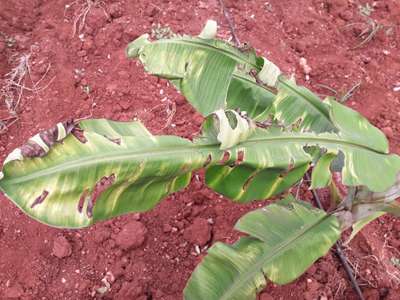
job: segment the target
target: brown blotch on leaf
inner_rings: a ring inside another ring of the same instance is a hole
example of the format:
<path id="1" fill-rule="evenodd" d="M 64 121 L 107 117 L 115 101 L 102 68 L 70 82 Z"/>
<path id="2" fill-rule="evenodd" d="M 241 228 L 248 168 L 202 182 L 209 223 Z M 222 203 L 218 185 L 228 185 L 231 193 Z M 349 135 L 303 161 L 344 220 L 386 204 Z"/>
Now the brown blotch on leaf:
<path id="1" fill-rule="evenodd" d="M 243 190 L 247 190 L 247 189 L 251 182 L 256 176 L 259 173 L 255 173 L 250 176 L 248 178 L 243 185 Z"/>
<path id="2" fill-rule="evenodd" d="M 209 154 L 204 164 L 203 163 L 203 168 L 205 168 L 211 163 L 212 159 L 212 158 L 211 154 Z"/>
<path id="3" fill-rule="evenodd" d="M 53 146 L 56 142 L 60 142 L 63 140 L 58 140 L 58 134 L 59 134 L 58 130 L 58 126 L 56 125 L 49 129 L 43 131 L 39 133 L 40 136 L 44 143 L 49 147 Z M 65 130 L 66 134 L 64 138 L 70 134 L 74 128 L 75 127 L 74 122 L 72 119 L 70 119 L 66 121 L 61 123 Z"/>
<path id="4" fill-rule="evenodd" d="M 87 190 L 89 189 L 85 189 L 82 194 L 79 200 L 77 208 L 80 214 L 81 213 L 82 213 L 83 208 L 84 204 L 84 202 L 87 196 L 89 191 Z"/>
<path id="5" fill-rule="evenodd" d="M 239 165 L 243 162 L 244 158 L 244 151 L 240 150 L 241 151 L 238 151 L 237 155 L 236 160 L 229 165 L 230 167 L 234 167 Z"/>
<path id="6" fill-rule="evenodd" d="M 37 205 L 41 203 L 45 200 L 49 193 L 48 191 L 44 190 L 41 195 L 37 197 L 34 201 L 31 206 L 31 208 L 33 208 Z"/>
<path id="7" fill-rule="evenodd" d="M 229 151 L 225 151 L 223 157 L 220 161 L 219 163 L 223 165 L 224 165 L 229 161 L 230 157 L 230 153 Z"/>
<path id="8" fill-rule="evenodd" d="M 116 175 L 112 174 L 111 175 L 107 177 L 107 176 L 102 177 L 96 184 L 90 197 L 87 208 L 87 215 L 90 219 L 93 215 L 93 209 L 97 200 L 103 192 L 109 188 L 115 181 L 115 176 Z"/>
<path id="9" fill-rule="evenodd" d="M 238 165 L 242 163 L 244 159 L 244 151 L 242 150 L 240 150 L 237 154 L 236 164 Z"/>
<path id="10" fill-rule="evenodd" d="M 74 137 L 78 139 L 81 143 L 86 143 L 87 141 L 86 136 L 85 138 L 83 129 L 81 129 L 77 124 L 72 131 L 73 132 L 71 132 Z"/>
<path id="11" fill-rule="evenodd" d="M 30 140 L 22 146 L 20 147 L 21 153 L 23 157 L 27 157 L 32 158 L 37 157 L 41 157 L 45 156 L 47 152 L 39 145 L 33 141 Z"/>
<path id="12" fill-rule="evenodd" d="M 24 157 L 34 158 L 35 157 L 43 157 L 48 153 L 41 146 L 32 140 L 27 140 L 29 141 L 20 147 L 21 153 Z M 61 142 L 63 140 L 58 140 L 58 129 L 57 125 L 49 129 L 39 132 L 39 136 L 43 142 L 50 148 L 57 142 Z M 65 129 L 66 135 L 70 134 L 74 127 L 74 121 L 71 119 L 61 123 Z"/>

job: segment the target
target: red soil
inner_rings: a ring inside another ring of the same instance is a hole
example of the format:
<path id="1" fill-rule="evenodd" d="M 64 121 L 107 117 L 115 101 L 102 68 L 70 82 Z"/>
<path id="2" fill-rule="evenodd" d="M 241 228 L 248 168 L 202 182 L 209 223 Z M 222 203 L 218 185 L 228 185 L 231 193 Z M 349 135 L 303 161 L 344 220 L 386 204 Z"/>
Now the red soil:
<path id="1" fill-rule="evenodd" d="M 229 37 L 229 32 L 217 1 L 120 0 L 106 1 L 88 12 L 84 28 L 73 37 L 74 19 L 85 1 L 79 1 L 67 8 L 73 1 L 0 0 L 0 77 L 8 73 L 22 54 L 30 54 L 30 75 L 24 83 L 29 87 L 46 75 L 38 86 L 48 87 L 38 92 L 24 91 L 18 110 L 19 120 L 0 136 L 1 159 L 35 133 L 69 118 L 100 117 L 123 121 L 138 118 L 155 134 L 173 134 L 191 138 L 198 132 L 202 118 L 163 80 L 147 75 L 138 63 L 125 58 L 124 49 L 128 42 L 150 30 L 153 23 L 168 24 L 174 32 L 197 34 L 208 18 L 217 19 L 222 37 Z M 263 204 L 238 205 L 220 197 L 205 187 L 199 173 L 188 188 L 169 197 L 153 210 L 142 214 L 131 214 L 81 230 L 61 230 L 47 227 L 27 217 L 1 194 L 0 199 L 0 299 L 181 299 L 183 288 L 190 274 L 203 255 L 197 255 L 193 242 L 202 243 L 208 246 L 217 241 L 233 242 L 239 234 L 231 229 L 238 218 L 251 209 Z M 358 6 L 368 2 L 355 0 L 296 0 L 246 1 L 224 0 L 233 16 L 239 38 L 254 45 L 261 54 L 268 57 L 288 73 L 295 73 L 300 82 L 323 94 L 332 94 L 317 84 L 323 84 L 344 92 L 361 80 L 361 86 L 347 104 L 360 111 L 388 135 L 394 152 L 400 153 L 400 123 L 396 122 L 399 117 L 400 92 L 394 87 L 400 86 L 400 4 L 397 0 L 374 1 L 371 17 L 384 26 L 365 47 L 349 50 L 361 42 L 356 36 L 364 29 Z M 386 216 L 368 226 L 345 250 L 356 270 L 358 280 L 367 299 L 399 299 L 400 270 L 390 261 L 400 258 L 400 221 Z M 301 278 L 286 286 L 269 285 L 259 299 L 357 299 L 337 258 L 332 251 L 308 270 Z M 166 106 L 160 104 L 165 97 L 176 104 L 176 112 L 171 123 L 166 127 Z M 310 80 L 306 81 L 299 59 L 305 57 L 311 69 Z M 102 296 L 95 290 L 106 285 L 105 281 L 111 282 L 111 289 Z M 9 116 L 6 107 L 1 102 L 0 119 Z M 302 197 L 310 199 L 310 193 L 305 190 Z"/>

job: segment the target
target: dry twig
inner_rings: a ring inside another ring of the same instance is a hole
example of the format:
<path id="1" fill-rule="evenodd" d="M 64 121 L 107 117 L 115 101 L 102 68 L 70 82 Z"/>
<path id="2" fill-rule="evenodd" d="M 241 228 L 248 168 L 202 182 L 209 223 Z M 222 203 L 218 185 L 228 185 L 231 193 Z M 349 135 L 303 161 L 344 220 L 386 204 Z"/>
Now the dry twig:
<path id="1" fill-rule="evenodd" d="M 225 5 L 223 0 L 219 0 L 220 5 L 225 18 L 228 23 L 234 44 L 238 47 L 240 47 L 240 42 L 236 34 L 233 21 Z"/>

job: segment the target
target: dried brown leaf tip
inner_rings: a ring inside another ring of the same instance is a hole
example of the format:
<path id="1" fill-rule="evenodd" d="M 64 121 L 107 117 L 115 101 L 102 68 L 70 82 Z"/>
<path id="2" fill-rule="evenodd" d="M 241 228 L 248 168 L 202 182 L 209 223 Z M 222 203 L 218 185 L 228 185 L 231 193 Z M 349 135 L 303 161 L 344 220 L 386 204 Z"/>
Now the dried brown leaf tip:
<path id="1" fill-rule="evenodd" d="M 69 120 L 67 121 L 58 123 L 58 124 L 51 128 L 43 131 L 29 139 L 27 143 L 20 147 L 21 153 L 23 157 L 31 157 L 29 158 L 37 157 L 41 157 L 45 156 L 52 146 L 58 142 L 62 142 L 74 129 L 75 126 L 73 120 Z"/>

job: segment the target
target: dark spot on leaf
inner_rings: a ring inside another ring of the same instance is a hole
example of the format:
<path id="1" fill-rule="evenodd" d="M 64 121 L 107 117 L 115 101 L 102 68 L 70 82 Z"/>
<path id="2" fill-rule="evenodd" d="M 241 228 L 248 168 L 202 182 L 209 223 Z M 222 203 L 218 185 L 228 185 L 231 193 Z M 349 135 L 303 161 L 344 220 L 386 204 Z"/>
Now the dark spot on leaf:
<path id="1" fill-rule="evenodd" d="M 102 177 L 96 184 L 90 197 L 87 208 L 87 215 L 90 219 L 93 215 L 93 209 L 97 200 L 103 192 L 109 188 L 114 183 L 115 179 L 115 175 L 111 173 L 111 175 L 107 177 L 107 176 Z"/>
<path id="2" fill-rule="evenodd" d="M 41 195 L 37 197 L 34 201 L 31 206 L 31 208 L 33 208 L 37 205 L 41 203 L 45 200 L 49 193 L 48 191 L 44 190 Z"/>
<path id="3" fill-rule="evenodd" d="M 69 135 L 74 128 L 75 127 L 74 122 L 72 119 L 70 119 L 60 124 L 64 127 L 66 136 L 62 139 L 58 140 L 59 130 L 57 125 L 52 127 L 52 128 L 45 130 L 39 133 L 39 135 L 45 144 L 49 147 L 53 146 L 56 142 L 60 142 L 67 136 Z"/>
<path id="4" fill-rule="evenodd" d="M 251 182 L 255 177 L 258 173 L 256 173 L 258 172 L 254 173 L 250 176 L 248 178 L 243 185 L 243 190 L 247 190 L 248 187 Z"/>
<path id="5" fill-rule="evenodd" d="M 238 165 L 242 163 L 244 159 L 244 151 L 240 150 L 237 154 L 236 165 Z"/>
<path id="6" fill-rule="evenodd" d="M 20 147 L 21 153 L 24 157 L 31 157 L 29 158 L 38 157 L 42 157 L 46 155 L 47 151 L 34 141 L 32 140 L 27 140 L 29 141 Z M 56 142 L 61 142 L 62 140 L 58 140 L 58 129 L 57 125 L 49 129 L 39 132 L 39 136 L 45 145 L 46 144 L 50 149 Z M 65 130 L 66 136 L 73 130 L 74 126 L 74 121 L 71 119 L 61 123 Z"/>
<path id="7" fill-rule="evenodd" d="M 212 158 L 211 154 L 209 154 L 206 161 L 205 162 L 203 166 L 203 168 L 205 168 L 211 163 L 212 159 Z"/>
<path id="8" fill-rule="evenodd" d="M 223 157 L 220 161 L 219 163 L 223 165 L 224 165 L 229 161 L 230 157 L 230 153 L 229 151 L 225 151 Z"/>
<path id="9" fill-rule="evenodd" d="M 79 126 L 75 126 L 71 133 L 72 133 L 72 135 L 76 138 L 82 143 L 86 143 L 87 141 L 86 137 L 84 136 L 84 132 Z"/>
<path id="10" fill-rule="evenodd" d="M 121 138 L 111 138 L 107 136 L 104 135 L 105 139 L 106 138 L 110 141 L 116 144 L 120 145 L 121 143 Z"/>
<path id="11" fill-rule="evenodd" d="M 284 206 L 289 210 L 294 210 L 294 205 L 292 203 L 288 203 Z"/>
<path id="12" fill-rule="evenodd" d="M 22 157 L 27 157 L 31 158 L 36 157 L 42 157 L 46 155 L 46 151 L 39 145 L 33 141 L 29 140 L 27 143 L 20 147 L 21 153 L 24 156 Z"/>
<path id="13" fill-rule="evenodd" d="M 83 205 L 84 207 L 84 202 L 87 196 L 89 191 L 88 190 L 87 188 L 82 194 L 80 198 L 78 204 L 78 208 L 77 206 L 79 213 L 82 213 Z"/>

